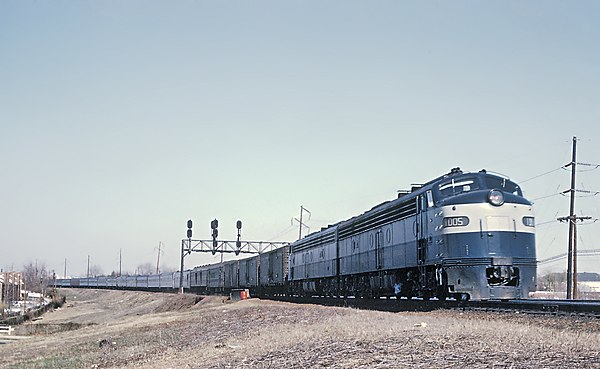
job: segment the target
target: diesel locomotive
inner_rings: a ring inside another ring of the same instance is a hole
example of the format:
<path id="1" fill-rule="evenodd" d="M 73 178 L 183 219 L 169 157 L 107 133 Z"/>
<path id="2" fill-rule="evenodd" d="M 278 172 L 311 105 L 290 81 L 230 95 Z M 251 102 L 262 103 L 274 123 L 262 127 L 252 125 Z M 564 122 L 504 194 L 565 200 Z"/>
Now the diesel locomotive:
<path id="1" fill-rule="evenodd" d="M 254 296 L 284 295 L 293 296 L 321 296 L 367 298 L 391 297 L 402 298 L 498 299 L 503 300 L 527 298 L 529 293 L 536 289 L 535 220 L 531 202 L 524 197 L 520 186 L 506 177 L 483 170 L 471 173 L 455 168 L 448 173 L 406 192 L 399 193 L 398 198 L 378 205 L 358 216 L 326 227 L 282 248 L 244 259 L 203 266 L 184 271 L 184 288 L 195 293 L 223 293 L 240 288 L 249 289 Z M 179 287 L 179 272 L 165 275 L 112 278 L 105 277 L 57 280 L 58 286 L 160 290 L 173 290 Z"/>
<path id="2" fill-rule="evenodd" d="M 421 186 L 414 187 L 410 193 L 400 194 L 397 199 L 381 204 L 358 216 L 331 226 L 290 245 L 289 276 L 291 294 L 307 294 L 368 297 L 387 296 L 432 298 L 483 299 L 511 299 L 526 298 L 536 285 L 535 223 L 531 202 L 524 198 L 521 188 L 506 177 L 482 171 L 475 173 L 464 173 L 458 168 Z"/>

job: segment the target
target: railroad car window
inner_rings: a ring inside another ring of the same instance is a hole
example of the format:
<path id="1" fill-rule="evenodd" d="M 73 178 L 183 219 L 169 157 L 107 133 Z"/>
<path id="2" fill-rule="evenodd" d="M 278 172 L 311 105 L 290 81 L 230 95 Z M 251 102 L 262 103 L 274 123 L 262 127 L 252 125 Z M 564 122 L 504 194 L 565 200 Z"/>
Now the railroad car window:
<path id="1" fill-rule="evenodd" d="M 439 185 L 439 190 L 443 196 L 449 196 L 478 189 L 478 184 L 472 179 L 466 178 L 457 180 L 453 179 L 449 182 Z"/>
<path id="2" fill-rule="evenodd" d="M 522 192 L 519 186 L 513 182 L 509 180 L 504 178 L 490 177 L 486 177 L 485 182 L 486 180 L 486 186 L 491 189 L 499 189 L 504 192 L 511 193 L 515 195 L 522 196 Z"/>
<path id="3" fill-rule="evenodd" d="M 430 190 L 426 192 L 427 202 L 428 207 L 430 208 L 434 206 L 434 202 L 432 192 L 431 190 Z"/>

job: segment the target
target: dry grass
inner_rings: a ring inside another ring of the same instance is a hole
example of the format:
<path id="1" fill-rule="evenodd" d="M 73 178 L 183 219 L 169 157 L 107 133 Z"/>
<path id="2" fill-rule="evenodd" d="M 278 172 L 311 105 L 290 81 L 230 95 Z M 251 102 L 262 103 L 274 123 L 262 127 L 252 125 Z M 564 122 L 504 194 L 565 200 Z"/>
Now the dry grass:
<path id="1" fill-rule="evenodd" d="M 296 368 L 451 368 L 455 367 L 484 368 L 496 367 L 537 368 L 600 368 L 600 322 L 593 320 L 579 320 L 564 318 L 547 318 L 516 315 L 441 311 L 426 313 L 389 313 L 250 300 L 234 303 L 224 303 L 218 298 L 207 299 L 195 305 L 195 297 L 167 296 L 114 292 L 100 297 L 112 301 L 105 304 L 93 296 L 83 297 L 74 307 L 47 315 L 46 320 L 62 322 L 74 319 L 83 324 L 98 323 L 78 330 L 31 338 L 18 347 L 0 346 L 0 355 L 8 368 L 231 368 L 246 367 L 269 368 L 291 367 Z M 135 315 L 112 302 L 126 296 L 137 304 L 123 304 L 128 308 L 134 308 Z M 98 344 L 105 339 L 103 347 Z"/>
<path id="2" fill-rule="evenodd" d="M 524 324 L 482 314 L 474 316 L 452 312 L 418 313 L 395 314 L 346 310 L 327 317 L 263 328 L 244 337 L 236 337 L 207 350 L 197 357 L 197 367 L 209 367 L 213 364 L 220 367 L 280 367 L 287 366 L 298 367 L 357 368 L 386 367 L 512 367 L 594 367 L 600 360 L 598 350 L 600 343 L 598 332 L 587 333 L 548 329 L 541 324 Z"/>

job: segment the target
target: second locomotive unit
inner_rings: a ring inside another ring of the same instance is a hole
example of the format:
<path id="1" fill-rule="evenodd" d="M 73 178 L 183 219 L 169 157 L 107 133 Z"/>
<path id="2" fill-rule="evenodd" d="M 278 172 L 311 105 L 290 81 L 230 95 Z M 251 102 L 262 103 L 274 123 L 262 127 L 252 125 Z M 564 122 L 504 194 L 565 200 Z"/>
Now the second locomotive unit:
<path id="1" fill-rule="evenodd" d="M 290 245 L 289 276 L 291 294 L 369 297 L 392 296 L 405 297 L 475 299 L 509 299 L 528 298 L 528 293 L 535 290 L 536 278 L 536 262 L 534 217 L 531 202 L 525 199 L 519 186 L 505 177 L 481 171 L 476 173 L 463 173 L 458 167 L 449 173 L 433 180 L 394 200 L 379 205 L 361 215 L 328 227 Z"/>

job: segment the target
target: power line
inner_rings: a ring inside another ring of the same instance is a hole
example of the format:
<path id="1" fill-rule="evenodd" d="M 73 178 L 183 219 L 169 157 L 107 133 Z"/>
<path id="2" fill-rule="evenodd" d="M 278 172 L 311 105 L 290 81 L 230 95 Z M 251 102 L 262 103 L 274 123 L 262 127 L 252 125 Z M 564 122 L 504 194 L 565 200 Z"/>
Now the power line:
<path id="1" fill-rule="evenodd" d="M 296 229 L 297 228 L 293 225 L 290 225 L 282 231 L 276 235 L 270 238 L 269 241 L 271 241 L 283 236 L 284 235 Z"/>
<path id="2" fill-rule="evenodd" d="M 538 265 L 542 265 L 547 264 L 564 259 L 568 256 L 568 253 L 560 253 L 562 254 L 555 255 L 551 257 L 538 261 Z M 589 249 L 587 250 L 581 250 L 577 252 L 578 256 L 593 256 L 600 255 L 600 249 Z"/>
<path id="3" fill-rule="evenodd" d="M 533 202 L 544 199 L 556 196 L 563 195 L 563 193 L 555 193 L 550 195 L 544 196 L 530 200 Z"/>
<path id="4" fill-rule="evenodd" d="M 554 223 L 559 224 L 555 222 L 557 222 L 557 220 L 550 220 L 552 221 L 548 221 L 540 223 L 536 223 L 536 226 L 538 226 Z"/>
<path id="5" fill-rule="evenodd" d="M 525 180 L 519 181 L 521 184 L 538 178 L 552 173 L 560 170 L 564 168 L 563 167 L 559 167 L 559 168 L 554 169 L 550 171 L 540 174 Z"/>

